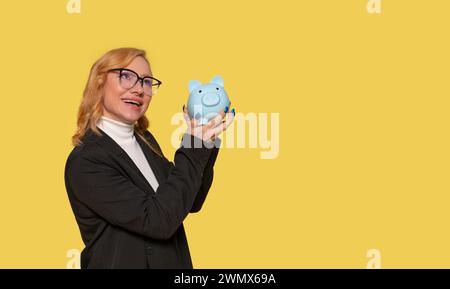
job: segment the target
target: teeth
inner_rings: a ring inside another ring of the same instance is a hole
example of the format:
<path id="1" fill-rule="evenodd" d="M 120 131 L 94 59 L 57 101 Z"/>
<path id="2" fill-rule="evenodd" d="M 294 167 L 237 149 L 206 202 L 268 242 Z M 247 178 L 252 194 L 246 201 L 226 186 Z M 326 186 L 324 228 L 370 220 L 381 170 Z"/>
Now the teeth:
<path id="1" fill-rule="evenodd" d="M 124 100 L 124 102 L 129 103 L 130 103 L 134 104 L 138 106 L 142 105 L 138 102 L 131 100 Z"/>

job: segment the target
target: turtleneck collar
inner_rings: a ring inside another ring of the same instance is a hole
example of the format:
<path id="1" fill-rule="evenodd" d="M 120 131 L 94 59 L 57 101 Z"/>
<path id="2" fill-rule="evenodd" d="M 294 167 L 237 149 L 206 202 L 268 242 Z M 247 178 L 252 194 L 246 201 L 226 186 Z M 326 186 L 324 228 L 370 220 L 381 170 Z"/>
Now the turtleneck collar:
<path id="1" fill-rule="evenodd" d="M 128 124 L 114 120 L 108 117 L 102 116 L 100 120 L 98 121 L 97 126 L 109 135 L 113 139 L 120 144 L 125 142 L 134 141 L 135 137 L 134 136 L 134 124 Z"/>

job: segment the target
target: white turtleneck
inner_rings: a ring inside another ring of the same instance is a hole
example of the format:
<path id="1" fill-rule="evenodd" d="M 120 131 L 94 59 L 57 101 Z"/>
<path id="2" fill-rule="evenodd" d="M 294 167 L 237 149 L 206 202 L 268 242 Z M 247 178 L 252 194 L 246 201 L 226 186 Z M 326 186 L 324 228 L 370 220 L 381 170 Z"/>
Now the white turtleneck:
<path id="1" fill-rule="evenodd" d="M 97 128 L 98 127 L 106 133 L 120 146 L 121 146 L 133 161 L 145 177 L 156 193 L 156 191 L 159 185 L 157 180 L 140 146 L 135 137 L 134 132 L 134 124 L 128 124 L 117 121 L 104 116 L 103 115 L 97 124 Z"/>

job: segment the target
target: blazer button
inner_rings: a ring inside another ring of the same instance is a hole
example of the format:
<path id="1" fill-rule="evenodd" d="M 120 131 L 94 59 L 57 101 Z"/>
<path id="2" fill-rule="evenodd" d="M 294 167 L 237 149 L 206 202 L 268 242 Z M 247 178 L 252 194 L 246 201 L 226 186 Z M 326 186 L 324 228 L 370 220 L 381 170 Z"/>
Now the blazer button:
<path id="1" fill-rule="evenodd" d="M 147 255 L 151 255 L 152 253 L 152 247 L 151 246 L 147 246 L 146 249 L 146 253 Z"/>

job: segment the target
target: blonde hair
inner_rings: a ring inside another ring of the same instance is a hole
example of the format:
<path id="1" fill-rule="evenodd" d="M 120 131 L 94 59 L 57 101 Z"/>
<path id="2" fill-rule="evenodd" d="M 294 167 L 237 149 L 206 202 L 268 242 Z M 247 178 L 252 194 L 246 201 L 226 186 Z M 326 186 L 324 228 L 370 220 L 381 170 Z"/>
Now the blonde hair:
<path id="1" fill-rule="evenodd" d="M 107 52 L 95 62 L 91 68 L 88 80 L 84 90 L 83 97 L 78 112 L 76 133 L 72 137 L 72 144 L 75 146 L 82 144 L 81 140 L 89 128 L 97 135 L 101 135 L 96 125 L 103 114 L 103 88 L 106 81 L 107 73 L 110 69 L 127 67 L 136 57 L 143 57 L 149 63 L 144 50 L 133 48 L 119 48 Z M 137 120 L 135 127 L 135 131 L 140 138 L 148 145 L 150 149 L 158 155 L 162 157 L 162 152 L 151 144 L 145 139 L 144 134 L 149 125 L 149 119 L 144 115 Z"/>

